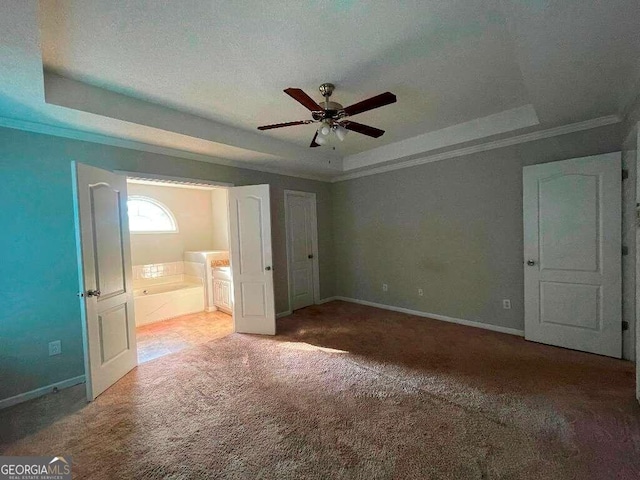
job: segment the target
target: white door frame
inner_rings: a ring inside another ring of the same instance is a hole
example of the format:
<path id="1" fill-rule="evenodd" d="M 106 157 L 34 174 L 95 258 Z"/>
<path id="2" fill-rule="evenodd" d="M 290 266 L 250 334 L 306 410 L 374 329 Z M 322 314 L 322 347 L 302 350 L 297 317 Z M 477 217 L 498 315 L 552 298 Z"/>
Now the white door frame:
<path id="1" fill-rule="evenodd" d="M 143 172 L 137 172 L 117 169 L 115 170 L 109 170 L 116 174 L 125 176 L 127 180 L 148 180 L 164 182 L 169 186 L 173 184 L 178 185 L 182 184 L 191 185 L 198 185 L 224 188 L 228 189 L 235 186 L 233 183 L 191 178 L 187 177 L 172 176 L 160 174 Z M 87 349 L 86 343 L 88 340 L 87 333 L 83 330 L 83 347 L 86 353 Z M 229 235 L 229 223 L 227 220 L 227 235 Z M 88 374 L 87 365 L 85 365 L 85 374 Z M 235 331 L 235 318 L 232 313 L 232 317 L 234 324 Z M 231 255 L 231 245 L 229 245 L 229 251 Z M 81 263 L 79 263 L 79 268 L 82 268 Z M 232 287 L 233 285 L 233 277 L 232 279 Z"/>
<path id="2" fill-rule="evenodd" d="M 311 210 L 311 227 L 313 263 L 313 299 L 315 304 L 319 304 L 320 298 L 319 265 L 318 240 L 317 215 L 317 202 L 315 193 L 290 190 L 284 190 L 285 225 L 287 266 L 288 298 L 288 313 L 292 313 L 292 289 L 290 260 L 290 221 L 288 211 L 288 199 L 293 196 L 304 197 L 312 200 L 313 206 Z"/>
<path id="3" fill-rule="evenodd" d="M 172 183 L 178 185 L 182 184 L 191 185 L 198 185 L 216 187 L 231 187 L 236 186 L 232 183 L 183 177 L 163 175 L 161 174 L 145 173 L 121 170 L 114 170 L 113 173 L 124 175 L 127 179 L 138 180 L 150 180 L 164 182 L 170 187 Z"/>
<path id="4" fill-rule="evenodd" d="M 199 186 L 198 185 L 224 188 L 227 192 L 227 211 L 229 207 L 228 199 L 229 197 L 229 190 L 237 185 L 233 183 L 199 179 L 150 173 L 135 172 L 122 170 L 115 170 L 114 173 L 125 175 L 127 179 L 144 180 L 152 180 L 164 182 L 170 187 L 172 183 L 178 185 L 183 184 Z M 234 331 L 237 331 L 236 316 L 232 307 L 232 318 Z M 226 226 L 227 230 L 227 238 L 231 238 L 230 230 L 232 225 L 229 219 Z M 234 298 L 235 284 L 233 275 L 231 279 L 232 288 L 231 297 Z M 231 240 L 229 243 L 229 255 L 231 260 L 233 250 Z M 320 297 L 315 297 L 315 292 L 314 292 L 315 301 Z M 211 278 L 211 274 L 204 276 Z"/>
<path id="5" fill-rule="evenodd" d="M 114 173 L 125 175 L 127 180 L 148 181 L 153 181 L 160 182 L 168 186 L 191 186 L 214 187 L 227 191 L 227 203 L 224 208 L 228 213 L 228 190 L 235 186 L 233 183 L 173 176 L 151 173 L 144 173 L 121 170 L 115 170 Z M 213 281 L 211 270 L 209 267 L 205 272 L 205 276 L 204 281 L 211 284 L 211 290 Z M 229 220 L 227 219 L 226 229 L 227 237 L 229 239 L 230 230 Z M 205 291 L 208 293 L 204 303 L 209 304 L 209 298 L 210 289 L 206 287 Z M 205 309 L 207 312 L 216 311 L 217 308 L 210 310 L 208 305 Z M 235 317 L 231 314 L 234 324 L 235 331 Z M 229 258 L 231 255 L 231 247 L 229 244 Z M 233 277 L 231 281 L 233 287 Z"/>

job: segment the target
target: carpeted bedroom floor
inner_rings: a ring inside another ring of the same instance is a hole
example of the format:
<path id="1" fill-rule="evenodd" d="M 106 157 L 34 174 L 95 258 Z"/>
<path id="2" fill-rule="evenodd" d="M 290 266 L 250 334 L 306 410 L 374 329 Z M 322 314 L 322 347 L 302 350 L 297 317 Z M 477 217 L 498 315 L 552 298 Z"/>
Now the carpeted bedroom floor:
<path id="1" fill-rule="evenodd" d="M 190 478 L 273 479 L 640 479 L 640 408 L 634 397 L 634 372 L 632 363 L 527 342 L 517 337 L 341 302 L 306 308 L 278 321 L 276 338 L 235 334 L 142 364 L 88 406 L 83 403 L 81 386 L 0 412 L 3 455 L 72 455 L 74 477 L 104 479 Z"/>

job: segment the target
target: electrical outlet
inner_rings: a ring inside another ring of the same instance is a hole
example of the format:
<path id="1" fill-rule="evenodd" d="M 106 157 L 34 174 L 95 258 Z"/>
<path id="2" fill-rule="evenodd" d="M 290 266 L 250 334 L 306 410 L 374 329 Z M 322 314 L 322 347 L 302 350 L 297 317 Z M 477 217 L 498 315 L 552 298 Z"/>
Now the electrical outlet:
<path id="1" fill-rule="evenodd" d="M 385 292 L 389 291 L 388 290 L 388 285 L 385 283 L 383 283 L 382 286 L 382 290 Z"/>
<path id="2" fill-rule="evenodd" d="M 503 309 L 511 309 L 511 301 L 508 299 L 503 299 L 502 303 Z"/>
<path id="3" fill-rule="evenodd" d="M 424 294 L 424 292 L 422 288 L 419 288 L 418 290 L 418 294 L 419 296 L 423 296 Z"/>
<path id="4" fill-rule="evenodd" d="M 59 340 L 55 340 L 57 341 L 53 341 L 48 344 L 49 352 L 49 356 L 61 355 L 61 341 Z"/>

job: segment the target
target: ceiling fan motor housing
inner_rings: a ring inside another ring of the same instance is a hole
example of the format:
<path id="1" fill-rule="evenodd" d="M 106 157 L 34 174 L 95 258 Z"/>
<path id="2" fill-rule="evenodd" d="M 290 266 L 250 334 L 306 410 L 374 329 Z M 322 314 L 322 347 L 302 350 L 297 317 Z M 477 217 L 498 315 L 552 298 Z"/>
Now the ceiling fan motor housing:
<path id="1" fill-rule="evenodd" d="M 322 108 L 323 106 L 323 111 L 312 112 L 312 116 L 314 120 L 322 120 L 326 119 L 337 120 L 345 116 L 343 108 L 345 108 L 341 104 L 327 100 L 327 101 L 321 103 Z"/>

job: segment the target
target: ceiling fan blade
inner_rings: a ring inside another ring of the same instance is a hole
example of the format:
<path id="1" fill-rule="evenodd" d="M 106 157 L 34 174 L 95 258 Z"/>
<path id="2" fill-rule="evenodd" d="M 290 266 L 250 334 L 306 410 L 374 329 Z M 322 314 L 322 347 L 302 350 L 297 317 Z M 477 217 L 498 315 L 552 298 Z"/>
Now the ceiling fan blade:
<path id="1" fill-rule="evenodd" d="M 302 121 L 298 121 L 282 123 L 277 124 L 267 125 L 256 127 L 260 130 L 266 130 L 291 126 L 306 124 L 313 123 L 313 120 L 306 120 Z"/>
<path id="2" fill-rule="evenodd" d="M 344 108 L 344 112 L 349 116 L 355 115 L 360 113 L 394 103 L 397 101 L 396 96 L 390 92 L 386 92 L 362 101 Z"/>
<path id="3" fill-rule="evenodd" d="M 317 143 L 316 144 L 316 139 L 318 135 L 318 132 L 316 131 L 314 136 L 310 145 L 310 147 L 318 147 L 321 145 Z"/>
<path id="4" fill-rule="evenodd" d="M 308 95 L 302 90 L 297 88 L 288 88 L 283 91 L 287 94 L 311 111 L 322 111 L 323 109 Z"/>
<path id="5" fill-rule="evenodd" d="M 385 131 L 377 128 L 355 122 L 346 120 L 340 123 L 343 127 L 349 130 L 354 131 L 358 133 L 377 138 L 383 135 Z"/>

